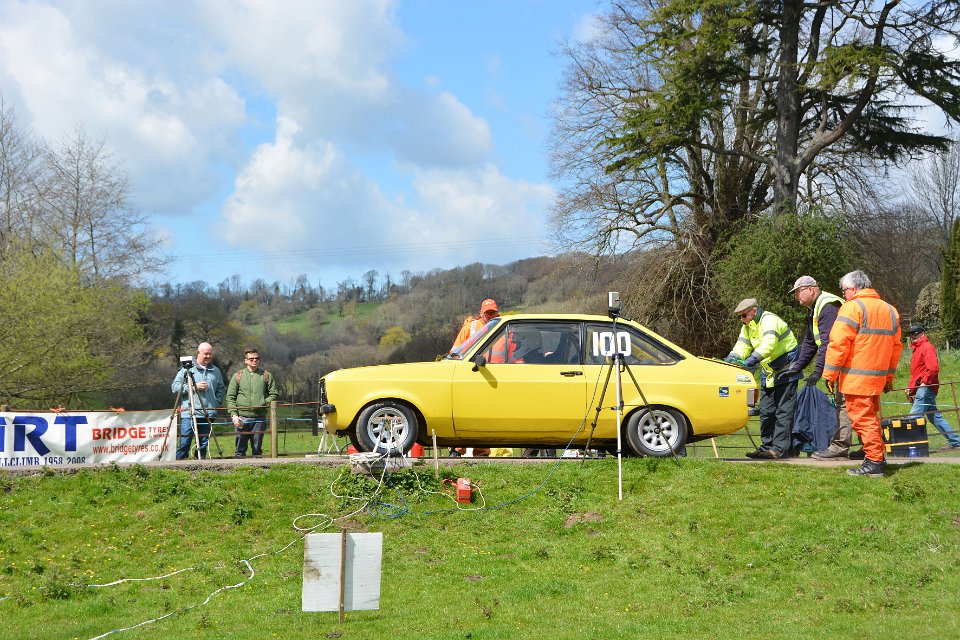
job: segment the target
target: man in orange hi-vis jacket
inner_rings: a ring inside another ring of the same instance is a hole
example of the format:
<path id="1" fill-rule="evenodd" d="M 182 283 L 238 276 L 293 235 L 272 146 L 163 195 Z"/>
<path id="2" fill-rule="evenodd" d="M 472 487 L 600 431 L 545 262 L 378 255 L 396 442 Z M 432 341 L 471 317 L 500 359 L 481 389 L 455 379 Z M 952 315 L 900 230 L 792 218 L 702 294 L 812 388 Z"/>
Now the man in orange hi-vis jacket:
<path id="1" fill-rule="evenodd" d="M 861 467 L 847 470 L 849 475 L 883 477 L 885 459 L 879 415 L 881 393 L 892 390 L 894 376 L 902 349 L 899 315 L 893 306 L 883 301 L 871 285 L 869 277 L 862 271 L 857 270 L 844 275 L 839 284 L 846 302 L 841 306 L 836 320 L 830 332 L 823 377 L 830 392 L 834 393 L 839 377 L 839 389 L 846 400 L 847 410 L 855 430 L 863 443 L 864 459 Z"/>
<path id="2" fill-rule="evenodd" d="M 500 316 L 496 302 L 492 299 L 485 299 L 481 304 L 479 315 L 474 317 L 468 317 L 464 322 L 456 337 L 451 349 L 455 349 L 464 342 L 479 331 L 484 325 L 494 318 Z"/>

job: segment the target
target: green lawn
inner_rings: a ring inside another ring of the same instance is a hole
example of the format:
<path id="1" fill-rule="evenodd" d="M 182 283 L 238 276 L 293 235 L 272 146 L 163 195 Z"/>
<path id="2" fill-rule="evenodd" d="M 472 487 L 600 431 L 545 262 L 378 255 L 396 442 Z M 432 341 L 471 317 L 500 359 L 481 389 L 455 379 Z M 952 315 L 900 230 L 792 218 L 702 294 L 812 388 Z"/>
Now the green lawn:
<path id="1" fill-rule="evenodd" d="M 214 473 L 114 467 L 28 477 L 0 476 L 0 598 L 4 638 L 87 638 L 176 612 L 164 621 L 110 637 L 149 638 L 658 638 L 958 637 L 960 623 L 953 606 L 960 589 L 960 466 L 924 464 L 892 467 L 884 479 L 851 478 L 840 468 L 688 460 L 625 459 L 623 500 L 616 500 L 616 461 L 562 462 L 552 476 L 551 465 L 461 465 L 448 471 L 479 483 L 489 510 L 458 511 L 451 500 L 419 490 L 439 488 L 429 468 L 399 473 L 364 512 L 340 521 L 351 529 L 384 532 L 381 609 L 347 613 L 347 623 L 338 626 L 336 613 L 301 613 L 303 548 L 292 519 L 305 513 L 349 514 L 363 504 L 340 496 L 369 497 L 374 484 L 340 470 L 294 465 Z M 156 576 L 187 568 L 193 569 L 168 578 L 94 589 L 84 586 L 129 577 Z M 243 584 L 219 593 L 205 605 L 200 604 L 218 588 Z M 246 582 L 245 558 L 256 573 Z"/>

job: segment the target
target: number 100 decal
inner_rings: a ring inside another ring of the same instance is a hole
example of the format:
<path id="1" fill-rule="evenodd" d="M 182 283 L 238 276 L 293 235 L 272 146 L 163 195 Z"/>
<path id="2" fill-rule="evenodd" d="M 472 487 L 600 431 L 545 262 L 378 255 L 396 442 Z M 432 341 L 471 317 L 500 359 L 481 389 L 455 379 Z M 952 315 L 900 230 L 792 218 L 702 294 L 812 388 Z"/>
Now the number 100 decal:
<path id="1" fill-rule="evenodd" d="M 631 354 L 631 347 L 630 334 L 627 332 L 618 332 L 607 331 L 593 333 L 592 350 L 594 356 L 612 356 L 619 353 L 626 356 Z"/>

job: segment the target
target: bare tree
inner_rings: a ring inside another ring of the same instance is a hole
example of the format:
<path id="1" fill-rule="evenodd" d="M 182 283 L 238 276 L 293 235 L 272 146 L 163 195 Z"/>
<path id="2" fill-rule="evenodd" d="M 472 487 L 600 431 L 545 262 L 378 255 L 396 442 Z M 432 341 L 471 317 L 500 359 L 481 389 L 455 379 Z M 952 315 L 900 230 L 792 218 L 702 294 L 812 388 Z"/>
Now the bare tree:
<path id="1" fill-rule="evenodd" d="M 935 254 L 938 272 L 941 264 L 940 249 L 946 248 L 951 238 L 954 220 L 960 218 L 960 145 L 955 140 L 948 151 L 932 155 L 918 168 L 911 172 L 910 189 L 910 200 L 913 205 L 923 216 L 928 226 L 936 230 Z"/>
<path id="2" fill-rule="evenodd" d="M 654 261 L 640 272 L 631 301 L 648 321 L 669 320 L 674 339 L 722 335 L 724 323 L 714 269 L 744 228 L 772 212 L 839 209 L 851 190 L 867 189 L 875 165 L 915 158 L 928 150 L 947 148 L 948 139 L 923 130 L 909 108 L 890 98 L 894 95 L 922 95 L 935 104 L 953 121 L 960 120 L 956 97 L 960 94 L 960 65 L 931 46 L 934 39 L 955 33 L 959 13 L 953 1 L 865 3 L 858 0 L 719 2 L 701 3 L 684 0 L 617 0 L 597 21 L 597 35 L 591 41 L 568 44 L 561 53 L 570 61 L 556 112 L 552 151 L 554 175 L 562 186 L 554 214 L 558 241 L 564 249 L 587 247 L 595 254 L 643 251 Z"/>
<path id="3" fill-rule="evenodd" d="M 29 245 L 35 234 L 35 225 L 36 211 L 35 204 L 36 190 L 35 177 L 39 172 L 40 148 L 18 124 L 13 110 L 8 108 L 0 95 L 0 256 L 4 256 L 12 241 Z"/>
<path id="4" fill-rule="evenodd" d="M 45 150 L 43 154 L 44 174 L 38 187 L 43 237 L 61 248 L 74 266 L 89 274 L 94 280 L 120 280 L 130 282 L 146 273 L 157 271 L 167 260 L 158 255 L 156 241 L 146 227 L 147 219 L 131 205 L 127 177 L 112 161 L 103 141 L 91 142 L 82 128 L 78 128 L 73 137 Z"/>
<path id="5" fill-rule="evenodd" d="M 854 231 L 850 240 L 856 245 L 856 253 L 864 261 L 857 266 L 867 271 L 885 299 L 902 311 L 910 313 L 920 292 L 928 283 L 940 280 L 940 266 L 941 256 L 939 240 L 930 226 L 927 212 L 912 205 L 895 205 L 873 204 L 865 205 L 852 212 L 849 223 Z"/>
<path id="6" fill-rule="evenodd" d="M 379 276 L 378 270 L 369 270 L 363 275 L 363 280 L 366 284 L 366 301 L 371 302 L 374 298 L 375 284 Z"/>

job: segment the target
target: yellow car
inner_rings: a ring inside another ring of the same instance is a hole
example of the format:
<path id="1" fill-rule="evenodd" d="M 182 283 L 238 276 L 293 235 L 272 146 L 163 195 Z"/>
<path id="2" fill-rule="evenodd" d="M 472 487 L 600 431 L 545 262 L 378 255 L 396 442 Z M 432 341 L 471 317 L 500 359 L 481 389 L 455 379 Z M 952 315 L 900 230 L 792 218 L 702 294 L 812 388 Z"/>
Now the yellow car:
<path id="1" fill-rule="evenodd" d="M 623 400 L 622 435 L 626 453 L 647 456 L 666 456 L 681 449 L 686 443 L 742 429 L 758 399 L 755 379 L 742 368 L 715 360 L 697 357 L 639 324 L 619 318 L 588 315 L 520 314 L 495 318 L 467 342 L 436 361 L 364 367 L 334 371 L 320 381 L 320 411 L 325 429 L 348 437 L 360 451 L 407 451 L 416 442 L 443 446 L 584 447 L 590 437 L 590 447 L 615 449 L 617 438 L 616 402 L 618 377 Z"/>

